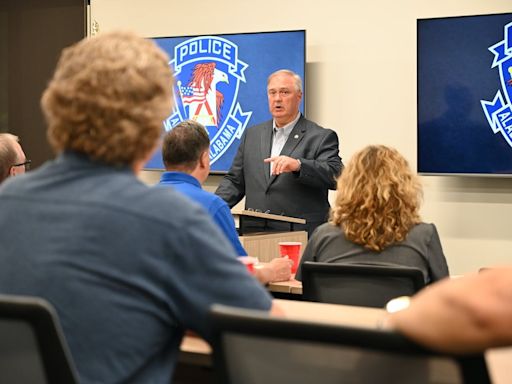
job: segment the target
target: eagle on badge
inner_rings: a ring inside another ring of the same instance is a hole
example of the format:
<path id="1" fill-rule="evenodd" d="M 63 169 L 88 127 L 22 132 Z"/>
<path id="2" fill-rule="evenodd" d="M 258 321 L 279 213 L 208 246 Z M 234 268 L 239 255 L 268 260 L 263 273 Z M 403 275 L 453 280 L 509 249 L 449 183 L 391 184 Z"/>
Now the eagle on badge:
<path id="1" fill-rule="evenodd" d="M 222 82 L 229 83 L 228 77 L 226 73 L 216 68 L 216 62 L 210 62 L 196 64 L 192 72 L 191 77 L 187 86 L 183 86 L 178 81 L 178 87 L 182 101 L 184 106 L 188 106 L 188 118 L 196 121 L 206 126 L 213 126 L 218 127 L 219 121 L 221 117 L 220 111 L 224 100 L 224 95 L 217 88 L 217 83 Z"/>

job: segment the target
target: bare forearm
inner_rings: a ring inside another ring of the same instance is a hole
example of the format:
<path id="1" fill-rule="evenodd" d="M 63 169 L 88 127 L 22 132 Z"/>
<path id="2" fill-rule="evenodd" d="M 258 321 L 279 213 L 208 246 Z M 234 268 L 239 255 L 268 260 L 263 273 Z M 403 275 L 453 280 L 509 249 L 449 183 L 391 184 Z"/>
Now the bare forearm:
<path id="1" fill-rule="evenodd" d="M 468 353 L 482 350 L 492 347 L 512 344 L 512 304 L 512 269 L 507 268 L 465 278 L 443 281 L 424 290 L 413 299 L 409 308 L 403 311 L 391 315 L 388 323 L 409 337 L 420 343 L 435 349 L 458 353 Z"/>
<path id="2" fill-rule="evenodd" d="M 260 266 L 256 265 L 254 270 L 255 278 L 263 284 L 267 284 L 272 281 L 273 281 L 274 277 L 274 271 L 268 267 Z"/>
<path id="3" fill-rule="evenodd" d="M 289 280 L 291 276 L 291 268 L 293 263 L 287 258 L 276 258 L 266 264 L 258 265 L 255 266 L 255 276 L 261 283 L 266 284 L 270 282 L 281 281 Z"/>
<path id="4" fill-rule="evenodd" d="M 492 338 L 486 325 L 478 320 L 468 307 L 464 304 L 455 302 L 447 297 L 438 297 L 434 302 L 426 303 L 420 298 L 416 303 L 413 299 L 410 308 L 392 315 L 391 320 L 392 325 L 407 336 L 421 344 L 437 350 L 459 353 L 467 353 L 486 349 Z"/>

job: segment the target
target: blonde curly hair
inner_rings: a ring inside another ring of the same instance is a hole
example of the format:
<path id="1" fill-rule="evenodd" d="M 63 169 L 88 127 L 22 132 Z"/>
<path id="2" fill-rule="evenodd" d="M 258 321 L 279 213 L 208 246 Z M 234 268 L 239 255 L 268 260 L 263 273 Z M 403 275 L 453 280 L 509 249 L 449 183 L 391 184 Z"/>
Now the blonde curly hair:
<path id="1" fill-rule="evenodd" d="M 109 32 L 87 39 L 63 50 L 53 77 L 42 96 L 41 105 L 48 124 L 47 136 L 57 154 L 67 149 L 85 154 L 94 160 L 117 166 L 130 165 L 145 158 L 155 146 L 162 132 L 162 120 L 170 114 L 173 101 L 173 76 L 168 63 L 169 57 L 152 42 L 129 32 Z"/>
<path id="2" fill-rule="evenodd" d="M 422 198 L 422 189 L 418 178 L 411 170 L 406 160 L 397 150 L 381 145 L 373 145 L 365 148 L 355 154 L 338 179 L 337 194 L 335 205 L 331 212 L 330 222 L 342 228 L 347 238 L 353 242 L 375 251 L 380 251 L 393 244 L 403 241 L 412 227 L 420 222 L 419 208 Z"/>

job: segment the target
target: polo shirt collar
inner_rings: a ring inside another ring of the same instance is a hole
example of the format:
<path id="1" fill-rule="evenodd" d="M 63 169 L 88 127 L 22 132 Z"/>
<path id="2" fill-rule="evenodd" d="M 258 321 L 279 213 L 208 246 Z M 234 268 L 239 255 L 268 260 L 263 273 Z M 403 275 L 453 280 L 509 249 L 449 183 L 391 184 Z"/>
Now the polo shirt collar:
<path id="1" fill-rule="evenodd" d="M 276 124 L 275 119 L 272 120 L 273 124 L 273 130 L 282 130 L 283 134 L 287 136 L 288 136 L 300 118 L 301 116 L 300 110 L 297 114 L 296 118 L 289 123 L 284 126 L 280 128 L 277 128 Z"/>
<path id="2" fill-rule="evenodd" d="M 189 174 L 181 172 L 171 171 L 167 171 L 163 173 L 161 177 L 160 182 L 182 182 L 186 183 L 191 184 L 198 187 L 198 188 L 202 188 L 200 182 L 194 177 Z"/>

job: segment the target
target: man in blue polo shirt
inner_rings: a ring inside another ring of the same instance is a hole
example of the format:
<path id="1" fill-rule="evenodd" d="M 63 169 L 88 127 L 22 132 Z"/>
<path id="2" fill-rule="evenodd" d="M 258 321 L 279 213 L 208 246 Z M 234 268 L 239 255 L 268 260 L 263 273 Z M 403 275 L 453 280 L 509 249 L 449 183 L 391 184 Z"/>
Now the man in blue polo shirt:
<path id="1" fill-rule="evenodd" d="M 164 135 L 162 150 L 162 157 L 167 172 L 163 173 L 159 185 L 170 185 L 180 192 L 201 205 L 213 219 L 231 243 L 239 256 L 247 256 L 246 252 L 239 240 L 234 221 L 229 206 L 218 196 L 202 189 L 201 184 L 207 179 L 210 170 L 209 149 L 210 141 L 206 129 L 199 122 L 188 120 L 179 124 Z"/>
<path id="2" fill-rule="evenodd" d="M 236 253 L 240 256 L 246 256 L 247 253 L 240 242 L 230 210 L 226 202 L 218 196 L 202 189 L 201 184 L 207 179 L 210 169 L 209 148 L 210 142 L 208 134 L 204 126 L 194 120 L 187 120 L 179 124 L 165 135 L 163 141 L 162 156 L 166 171 L 162 175 L 159 186 L 171 186 L 203 207 L 216 223 L 233 246 Z M 288 280 L 291 275 L 291 263 L 288 259 L 276 258 L 262 269 L 256 269 L 256 275 L 261 282 L 279 281 Z"/>

